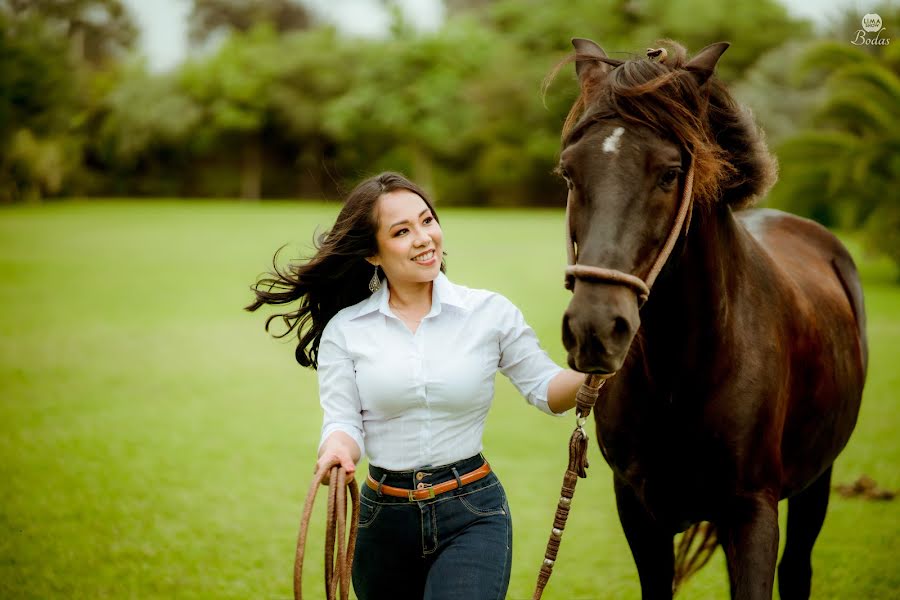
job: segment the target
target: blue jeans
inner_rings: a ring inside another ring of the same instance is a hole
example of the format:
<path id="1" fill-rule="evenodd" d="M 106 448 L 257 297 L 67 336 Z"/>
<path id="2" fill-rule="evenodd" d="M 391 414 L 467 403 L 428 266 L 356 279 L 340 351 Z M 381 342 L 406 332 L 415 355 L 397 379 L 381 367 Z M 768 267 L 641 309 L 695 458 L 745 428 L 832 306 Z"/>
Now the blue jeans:
<path id="1" fill-rule="evenodd" d="M 361 487 L 359 532 L 354 557 L 352 576 L 354 589 L 360 600 L 503 600 L 509 583 L 512 553 L 512 525 L 506 496 L 498 478 L 492 472 L 480 480 L 424 501 L 415 501 L 379 494 L 364 483 Z M 386 485 L 414 490 L 418 483 L 435 484 L 454 479 L 453 467 L 460 476 L 479 467 L 485 462 L 481 454 L 451 465 L 399 472 L 370 467 L 372 477 Z"/>

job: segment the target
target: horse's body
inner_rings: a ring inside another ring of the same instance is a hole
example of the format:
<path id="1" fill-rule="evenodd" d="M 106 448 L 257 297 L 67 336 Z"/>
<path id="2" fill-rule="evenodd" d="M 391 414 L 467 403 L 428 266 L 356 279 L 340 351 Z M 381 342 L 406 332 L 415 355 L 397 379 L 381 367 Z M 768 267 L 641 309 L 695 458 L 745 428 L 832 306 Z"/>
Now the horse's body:
<path id="1" fill-rule="evenodd" d="M 644 598 L 671 598 L 674 570 L 673 535 L 701 521 L 712 522 L 726 554 L 733 598 L 771 598 L 778 545 L 778 500 L 790 498 L 786 546 L 778 572 L 782 600 L 809 597 L 811 550 L 824 520 L 833 461 L 849 440 L 859 409 L 867 362 L 863 297 L 853 261 L 841 243 L 825 229 L 810 221 L 773 210 L 733 210 L 730 202 L 711 202 L 697 208 L 639 314 L 625 299 L 631 291 L 614 281 L 577 281 L 563 329 L 571 366 L 590 373 L 618 372 L 608 381 L 595 412 L 599 444 L 613 471 L 619 515 L 639 572 Z M 562 153 L 566 170 L 581 172 L 571 176 L 577 230 L 579 263 L 612 266 L 626 273 L 647 270 L 646 239 L 659 240 L 659 233 L 623 234 L 601 219 L 617 221 L 620 228 L 636 222 L 627 209 L 641 209 L 638 195 L 651 188 L 648 205 L 660 211 L 681 189 L 642 187 L 624 193 L 623 212 L 615 215 L 615 197 L 628 178 L 588 164 L 614 161 L 621 170 L 649 168 L 670 147 L 614 112 L 597 121 Z M 635 144 L 612 158 L 600 140 L 609 140 L 617 127 Z M 603 229 L 616 239 L 604 246 L 592 243 Z"/>
<path id="2" fill-rule="evenodd" d="M 755 553 L 773 569 L 777 540 L 777 501 L 811 488 L 813 508 L 824 517 L 832 463 L 849 438 L 856 420 L 865 369 L 860 346 L 842 342 L 865 338 L 855 312 L 862 314 L 861 294 L 850 259 L 838 241 L 820 226 L 782 213 L 749 211 L 733 216 L 726 206 L 719 216 L 695 223 L 683 255 L 662 277 L 642 313 L 642 329 L 622 369 L 608 384 L 596 416 L 600 445 L 615 474 L 620 510 L 626 528 L 633 519 L 653 521 L 635 528 L 665 532 L 671 556 L 671 535 L 700 520 L 715 523 L 721 539 L 727 540 L 734 510 L 748 515 L 750 523 L 767 528 L 766 549 L 725 544 L 728 558 Z M 813 522 L 791 531 L 806 550 L 806 561 L 822 519 L 813 517 Z M 649 578 L 669 587 L 671 564 L 661 563 Z M 815 516 L 795 514 L 791 503 L 791 522 Z M 851 282 L 853 295 L 848 297 L 841 280 Z M 758 584 L 765 580 L 765 568 L 756 575 Z"/>

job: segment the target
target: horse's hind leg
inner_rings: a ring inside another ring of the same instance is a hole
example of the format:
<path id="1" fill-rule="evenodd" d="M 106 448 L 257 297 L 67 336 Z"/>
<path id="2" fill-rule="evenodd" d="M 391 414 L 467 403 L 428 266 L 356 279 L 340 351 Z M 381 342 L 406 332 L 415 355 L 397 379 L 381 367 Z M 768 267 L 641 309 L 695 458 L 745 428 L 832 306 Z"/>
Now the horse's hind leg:
<path id="1" fill-rule="evenodd" d="M 673 536 L 656 522 L 646 510 L 629 486 L 615 478 L 615 491 L 620 522 L 633 555 L 640 579 L 643 600 L 671 600 L 673 595 L 672 586 L 674 570 Z"/>
<path id="2" fill-rule="evenodd" d="M 832 467 L 829 467 L 822 475 L 803 491 L 789 499 L 785 548 L 778 569 L 778 581 L 781 600 L 807 600 L 810 595 L 812 570 L 811 565 L 811 555 L 813 547 L 824 521 L 829 499 Z"/>

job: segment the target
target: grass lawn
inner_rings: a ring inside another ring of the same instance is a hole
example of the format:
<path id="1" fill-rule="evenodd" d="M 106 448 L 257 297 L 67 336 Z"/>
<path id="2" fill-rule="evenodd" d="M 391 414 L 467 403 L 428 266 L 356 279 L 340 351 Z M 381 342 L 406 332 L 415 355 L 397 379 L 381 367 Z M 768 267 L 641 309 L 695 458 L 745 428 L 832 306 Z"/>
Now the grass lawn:
<path id="1" fill-rule="evenodd" d="M 337 204 L 178 202 L 73 202 L 0 209 L 0 598 L 139 598 L 290 599 L 293 553 L 302 500 L 311 478 L 321 419 L 314 374 L 293 363 L 293 342 L 273 340 L 262 331 L 262 315 L 240 311 L 251 298 L 248 285 L 266 268 L 276 247 L 289 242 L 288 255 L 308 252 L 314 228 L 327 229 L 339 209 Z M 553 357 L 564 363 L 558 325 L 569 295 L 563 287 L 563 211 L 446 210 L 442 211 L 450 277 L 461 284 L 498 290 L 519 306 Z M 527 406 L 502 376 L 484 439 L 486 453 L 506 485 L 515 524 L 514 564 L 509 599 L 530 598 L 558 495 L 573 418 L 552 419 Z M 864 258 L 855 247 L 865 279 L 871 350 L 869 379 L 857 430 L 835 468 L 835 482 L 849 482 L 865 472 L 887 488 L 900 489 L 900 402 L 900 287 L 891 266 Z M 813 598 L 897 598 L 900 592 L 900 501 L 877 503 L 833 496 L 825 526 L 814 553 Z M 590 478 L 580 482 L 556 569 L 545 599 L 640 598 L 637 576 L 616 515 L 609 470 L 592 441 Z M 722 552 L 687 585 L 679 598 L 728 598 Z M 305 578 L 307 598 L 321 598 L 322 516 L 315 517 Z"/>

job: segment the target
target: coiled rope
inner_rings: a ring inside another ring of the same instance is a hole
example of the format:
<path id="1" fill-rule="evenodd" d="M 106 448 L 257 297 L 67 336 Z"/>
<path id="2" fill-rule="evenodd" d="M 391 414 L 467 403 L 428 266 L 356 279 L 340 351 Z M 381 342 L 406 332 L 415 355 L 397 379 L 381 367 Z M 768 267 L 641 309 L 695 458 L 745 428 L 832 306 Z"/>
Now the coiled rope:
<path id="1" fill-rule="evenodd" d="M 306 541 L 312 510 L 319 486 L 327 475 L 329 479 L 326 519 L 325 567 L 325 600 L 335 600 L 338 588 L 340 584 L 340 600 L 348 600 L 350 587 L 352 563 L 359 521 L 359 489 L 353 476 L 348 479 L 345 469 L 336 465 L 322 469 L 315 474 L 305 500 L 296 549 L 294 572 L 294 600 L 302 600 L 302 572 Z M 347 487 L 350 491 L 351 505 L 351 518 L 348 536 L 346 523 L 347 515 Z"/>

